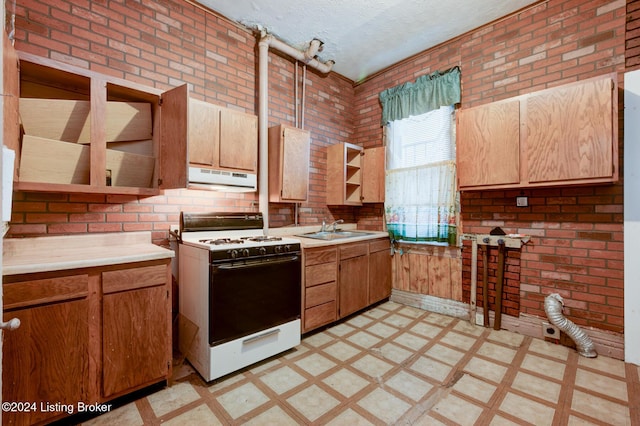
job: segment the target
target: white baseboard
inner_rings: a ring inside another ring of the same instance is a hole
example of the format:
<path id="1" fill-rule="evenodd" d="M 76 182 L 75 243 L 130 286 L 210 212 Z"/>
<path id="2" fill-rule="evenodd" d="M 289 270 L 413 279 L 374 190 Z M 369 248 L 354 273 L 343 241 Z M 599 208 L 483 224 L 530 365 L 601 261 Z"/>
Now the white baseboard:
<path id="1" fill-rule="evenodd" d="M 436 313 L 447 315 L 466 320 L 470 320 L 470 305 L 462 302 L 393 289 L 390 300 L 399 303 Z M 592 328 L 583 328 L 594 344 L 598 354 L 616 359 L 624 360 L 624 335 Z M 500 328 L 535 338 L 543 339 L 542 332 L 542 322 L 548 322 L 548 319 L 525 314 L 520 314 L 519 318 L 507 315 L 502 315 Z M 483 322 L 483 308 L 478 308 L 476 314 L 476 324 L 482 326 Z M 489 312 L 490 324 L 493 324 L 494 312 Z"/>

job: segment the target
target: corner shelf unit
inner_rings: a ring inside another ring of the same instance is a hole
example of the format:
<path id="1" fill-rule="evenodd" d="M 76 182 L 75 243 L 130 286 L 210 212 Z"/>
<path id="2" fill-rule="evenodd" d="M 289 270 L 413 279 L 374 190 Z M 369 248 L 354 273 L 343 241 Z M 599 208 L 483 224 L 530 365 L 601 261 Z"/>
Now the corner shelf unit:
<path id="1" fill-rule="evenodd" d="M 362 156 L 364 151 L 362 147 L 353 144 L 345 143 L 339 143 L 327 147 L 327 196 L 326 201 L 328 205 L 362 205 Z"/>

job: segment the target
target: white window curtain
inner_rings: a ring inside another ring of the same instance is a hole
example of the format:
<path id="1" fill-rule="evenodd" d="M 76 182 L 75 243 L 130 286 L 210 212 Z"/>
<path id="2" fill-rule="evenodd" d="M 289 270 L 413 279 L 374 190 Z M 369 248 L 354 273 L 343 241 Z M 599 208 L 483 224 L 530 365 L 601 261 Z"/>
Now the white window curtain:
<path id="1" fill-rule="evenodd" d="M 417 242 L 434 242 L 454 245 L 458 242 L 456 229 L 458 206 L 456 189 L 455 160 L 454 107 L 446 106 L 423 114 L 390 122 L 387 126 L 387 153 L 385 211 L 388 231 L 393 239 Z"/>

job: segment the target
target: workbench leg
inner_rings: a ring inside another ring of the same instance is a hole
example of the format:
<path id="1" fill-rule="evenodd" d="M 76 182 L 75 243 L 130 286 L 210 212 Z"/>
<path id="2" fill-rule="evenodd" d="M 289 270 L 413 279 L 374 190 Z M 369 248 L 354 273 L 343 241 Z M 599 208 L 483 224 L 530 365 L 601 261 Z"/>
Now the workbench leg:
<path id="1" fill-rule="evenodd" d="M 483 300 L 483 310 L 484 326 L 489 328 L 489 308 L 488 285 L 488 257 L 489 245 L 484 246 L 483 253 L 483 286 L 482 290 Z"/>
<path id="2" fill-rule="evenodd" d="M 472 325 L 476 325 L 477 301 L 477 254 L 478 246 L 476 240 L 472 240 L 472 249 L 471 272 L 471 282 L 470 301 L 470 305 L 469 320 Z"/>
<path id="3" fill-rule="evenodd" d="M 503 287 L 504 275 L 505 253 L 505 247 L 504 243 L 499 243 L 498 247 L 499 251 L 498 254 L 497 277 L 496 286 L 495 307 L 494 330 L 501 330 L 501 321 L 502 299 Z"/>

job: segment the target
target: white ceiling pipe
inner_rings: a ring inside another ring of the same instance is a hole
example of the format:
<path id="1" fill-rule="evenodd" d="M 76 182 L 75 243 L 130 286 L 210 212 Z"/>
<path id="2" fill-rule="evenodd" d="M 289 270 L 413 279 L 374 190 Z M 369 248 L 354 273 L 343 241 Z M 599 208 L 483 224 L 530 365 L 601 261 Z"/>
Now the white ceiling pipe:
<path id="1" fill-rule="evenodd" d="M 258 44 L 259 52 L 259 97 L 258 101 L 259 151 L 259 172 L 258 176 L 259 200 L 259 211 L 263 213 L 264 224 L 263 228 L 265 235 L 269 229 L 268 180 L 268 60 L 268 51 L 270 47 L 282 52 L 295 59 L 301 61 L 323 73 L 329 73 L 335 62 L 331 60 L 323 63 L 314 58 L 322 43 L 314 38 L 306 52 L 301 51 L 279 40 L 273 36 L 262 31 Z"/>
<path id="2" fill-rule="evenodd" d="M 317 54 L 321 49 L 323 43 L 319 40 L 317 39 L 313 39 L 310 43 L 309 48 L 304 52 L 305 60 L 304 62 L 307 63 L 312 60 L 314 59 Z"/>

